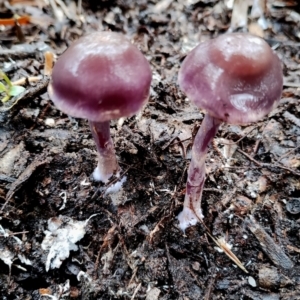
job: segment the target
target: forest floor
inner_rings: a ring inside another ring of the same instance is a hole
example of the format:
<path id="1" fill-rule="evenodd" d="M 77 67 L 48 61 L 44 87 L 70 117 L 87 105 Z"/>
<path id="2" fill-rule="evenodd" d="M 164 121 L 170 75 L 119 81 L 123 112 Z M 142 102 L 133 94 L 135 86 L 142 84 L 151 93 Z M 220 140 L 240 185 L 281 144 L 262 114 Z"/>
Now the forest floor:
<path id="1" fill-rule="evenodd" d="M 251 12 L 252 1 L 243 16 L 243 7 L 238 15 L 242 20 L 232 20 L 232 8 L 230 1 L 188 0 L 136 0 L 67 1 L 12 0 L 0 2 L 0 67 L 12 82 L 25 78 L 24 85 L 25 91 L 0 105 L 0 299 L 183 299 L 232 299 L 287 300 L 300 298 L 300 56 L 300 5 L 295 1 L 268 1 L 264 17 L 258 20 Z M 192 139 L 201 124 L 204 114 L 194 107 L 179 89 L 177 82 L 178 70 L 186 54 L 199 43 L 230 31 L 248 31 L 263 37 L 281 58 L 284 72 L 284 89 L 279 106 L 261 121 L 244 127 L 222 124 L 207 157 L 207 176 L 202 204 L 205 228 L 201 223 L 188 228 L 184 234 L 178 227 L 177 216 L 182 209 Z M 111 122 L 111 130 L 120 164 L 128 179 L 119 193 L 106 196 L 105 192 L 112 182 L 105 185 L 93 181 L 91 175 L 97 163 L 97 154 L 87 121 L 71 118 L 57 110 L 47 95 L 49 77 L 45 75 L 45 52 L 48 51 L 58 56 L 74 41 L 87 32 L 110 30 L 126 34 L 144 54 L 150 63 L 153 73 L 150 100 L 140 114 L 125 120 L 122 125 L 117 121 Z M 243 264 L 248 273 L 241 269 L 217 247 L 209 235 L 224 239 L 224 245 L 232 245 L 231 250 Z M 16 13 L 20 16 L 16 23 L 13 17 Z"/>

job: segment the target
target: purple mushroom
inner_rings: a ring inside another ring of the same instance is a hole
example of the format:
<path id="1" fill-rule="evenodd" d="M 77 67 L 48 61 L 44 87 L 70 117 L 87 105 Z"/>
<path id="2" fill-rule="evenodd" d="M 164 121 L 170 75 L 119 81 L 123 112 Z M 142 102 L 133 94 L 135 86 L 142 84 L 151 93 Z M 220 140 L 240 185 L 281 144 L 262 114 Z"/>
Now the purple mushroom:
<path id="1" fill-rule="evenodd" d="M 263 39 L 244 33 L 233 33 L 223 35 L 215 39 L 200 44 L 188 54 L 183 63 L 179 72 L 179 85 L 193 103 L 198 107 L 206 111 L 202 124 L 195 138 L 194 142 L 186 187 L 186 191 L 183 210 L 178 216 L 180 228 L 184 231 L 187 227 L 196 224 L 198 220 L 202 219 L 201 201 L 205 177 L 205 157 L 210 143 L 217 132 L 221 122 L 243 125 L 257 121 L 269 113 L 279 102 L 282 93 L 283 79 L 281 63 L 278 57 Z"/>
<path id="2" fill-rule="evenodd" d="M 95 180 L 105 182 L 114 174 L 119 175 L 120 169 L 116 156 L 113 142 L 110 135 L 110 120 L 130 116 L 138 112 L 148 100 L 151 80 L 151 70 L 149 64 L 141 52 L 122 35 L 114 32 L 95 32 L 79 39 L 66 50 L 58 60 L 53 69 L 52 78 L 48 91 L 50 97 L 58 109 L 69 115 L 74 117 L 88 119 L 98 152 L 98 165 L 93 174 Z"/>

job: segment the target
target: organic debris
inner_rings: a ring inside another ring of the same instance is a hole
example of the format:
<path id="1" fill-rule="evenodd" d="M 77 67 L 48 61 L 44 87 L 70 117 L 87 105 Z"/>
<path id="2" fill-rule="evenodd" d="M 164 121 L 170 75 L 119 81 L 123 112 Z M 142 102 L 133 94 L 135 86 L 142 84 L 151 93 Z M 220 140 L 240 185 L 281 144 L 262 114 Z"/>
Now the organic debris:
<path id="1" fill-rule="evenodd" d="M 222 0 L 89 1 L 85 0 L 8 0 L 0 2 L 0 19 L 9 25 L 0 25 L 0 68 L 8 78 L 1 77 L 1 99 L 9 96 L 8 100 L 0 105 L 0 299 L 52 299 L 130 299 L 165 300 L 256 299 L 283 300 L 300 299 L 300 227 L 299 223 L 300 175 L 300 81 L 299 64 L 300 10 L 299 1 L 256 0 L 244 1 Z M 243 126 L 222 124 L 208 152 L 202 204 L 203 222 L 187 229 L 185 234 L 179 229 L 176 217 L 182 209 L 185 192 L 185 185 L 194 138 L 203 121 L 204 113 L 196 108 L 178 87 L 178 71 L 186 55 L 198 44 L 229 32 L 249 32 L 263 38 L 278 56 L 283 67 L 284 83 L 283 95 L 277 108 L 259 122 Z M 71 44 L 87 33 L 109 31 L 125 35 L 143 54 L 151 65 L 152 77 L 149 101 L 137 116 L 112 121 L 110 128 L 122 174 L 127 177 L 120 192 L 108 195 L 117 178 L 113 177 L 108 183 L 97 183 L 90 177 L 98 157 L 87 121 L 70 117 L 56 109 L 50 100 L 47 91 L 53 66 Z M 16 96 L 9 95 L 9 89 L 14 89 L 14 84 L 24 89 Z M 94 213 L 98 216 L 87 221 Z M 211 240 L 209 236 L 223 238 Z"/>
<path id="2" fill-rule="evenodd" d="M 75 221 L 70 218 L 64 216 L 54 217 L 48 220 L 48 230 L 45 231 L 45 237 L 41 245 L 41 246 L 44 251 L 48 251 L 47 259 L 45 264 L 47 272 L 50 269 L 59 268 L 64 260 L 69 257 L 70 251 L 77 251 L 79 247 L 75 244 L 84 237 L 85 233 L 85 229 L 89 220 L 95 215 L 84 221 Z"/>

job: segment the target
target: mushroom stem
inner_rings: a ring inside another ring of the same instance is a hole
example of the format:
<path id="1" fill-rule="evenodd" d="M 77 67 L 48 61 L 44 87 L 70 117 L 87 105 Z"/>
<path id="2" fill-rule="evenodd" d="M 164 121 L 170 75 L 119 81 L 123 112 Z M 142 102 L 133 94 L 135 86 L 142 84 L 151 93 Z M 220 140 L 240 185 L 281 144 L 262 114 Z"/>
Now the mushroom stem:
<path id="1" fill-rule="evenodd" d="M 186 187 L 186 191 L 183 210 L 178 216 L 179 224 L 180 228 L 184 231 L 188 227 L 196 224 L 198 220 L 203 218 L 201 207 L 201 203 L 203 188 L 205 180 L 205 160 L 209 145 L 215 136 L 222 121 L 219 120 L 212 117 L 207 113 L 204 118 L 201 126 L 195 138 L 194 143 L 192 149 L 191 162 L 188 171 L 188 175 Z"/>
<path id="2" fill-rule="evenodd" d="M 90 126 L 95 143 L 97 148 L 98 154 L 98 164 L 96 168 L 93 173 L 93 178 L 97 181 L 107 182 L 110 177 L 114 174 L 119 175 L 119 167 L 116 156 L 113 142 L 111 138 L 110 131 L 110 121 L 101 122 L 97 122 L 89 121 Z"/>

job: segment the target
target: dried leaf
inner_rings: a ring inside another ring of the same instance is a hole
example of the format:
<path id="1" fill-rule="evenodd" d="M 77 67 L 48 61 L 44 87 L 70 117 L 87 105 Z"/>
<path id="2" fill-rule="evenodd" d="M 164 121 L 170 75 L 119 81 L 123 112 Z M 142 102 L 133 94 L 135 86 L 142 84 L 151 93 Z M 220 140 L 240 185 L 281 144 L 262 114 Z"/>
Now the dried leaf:
<path id="1" fill-rule="evenodd" d="M 84 221 L 76 221 L 70 218 L 65 216 L 53 217 L 48 220 L 48 230 L 45 231 L 45 237 L 41 245 L 42 249 L 46 251 L 49 251 L 46 262 L 46 271 L 49 271 L 49 269 L 59 268 L 64 260 L 69 257 L 71 251 L 77 251 L 79 247 L 75 244 L 84 237 L 85 233 L 85 229 L 88 222 L 94 215 L 93 214 L 90 218 Z"/>

